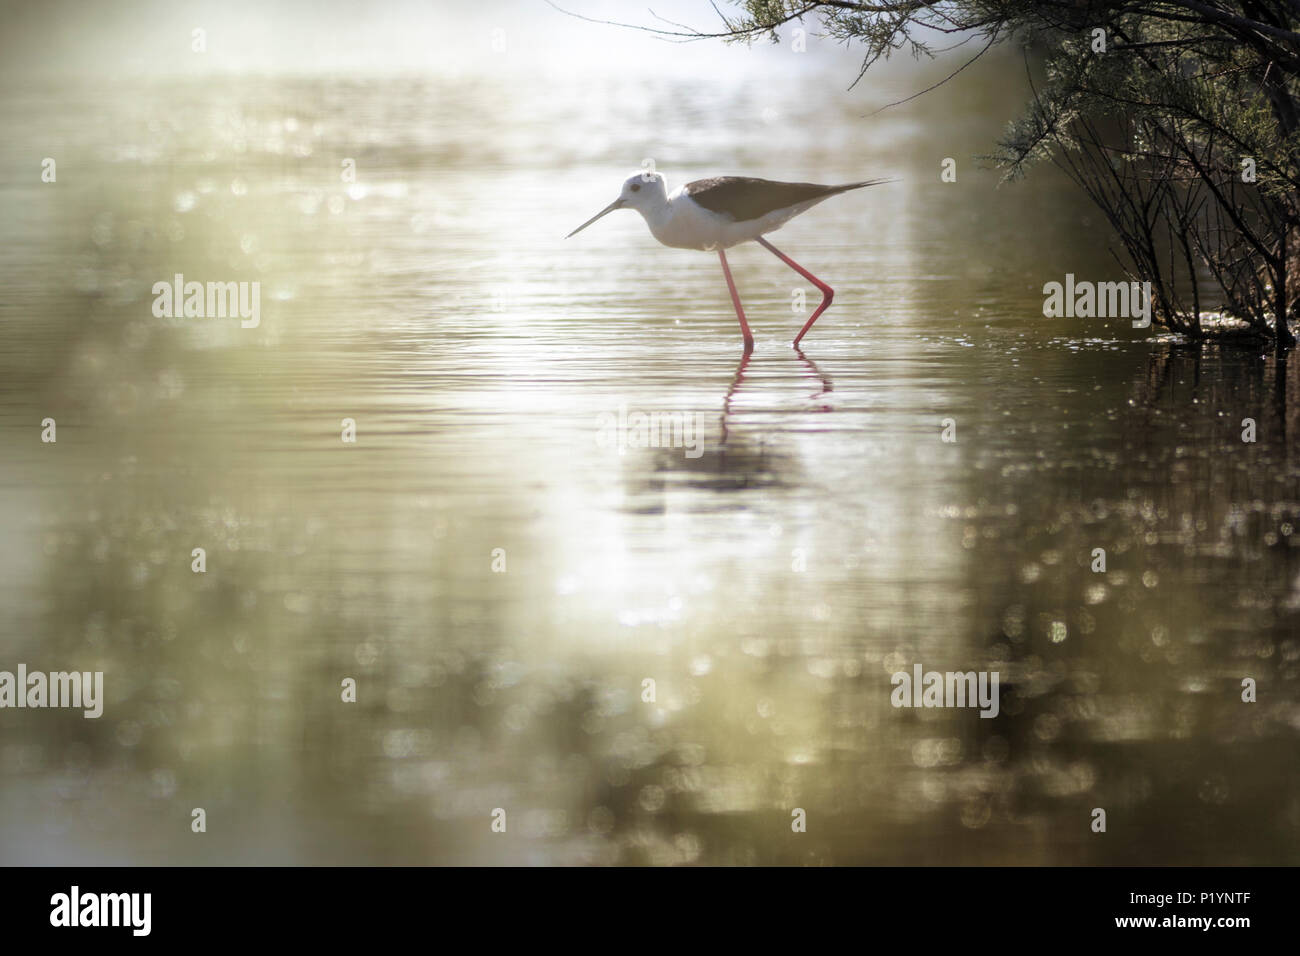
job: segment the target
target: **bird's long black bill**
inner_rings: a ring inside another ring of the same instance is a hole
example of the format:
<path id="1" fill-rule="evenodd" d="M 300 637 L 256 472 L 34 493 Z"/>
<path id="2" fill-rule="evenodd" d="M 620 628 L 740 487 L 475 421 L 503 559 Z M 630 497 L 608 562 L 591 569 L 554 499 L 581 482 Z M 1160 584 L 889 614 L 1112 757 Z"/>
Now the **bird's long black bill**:
<path id="1" fill-rule="evenodd" d="M 564 238 L 569 238 L 586 228 L 607 214 L 623 206 L 623 202 L 621 198 L 612 203 L 603 210 L 577 228 Z"/>

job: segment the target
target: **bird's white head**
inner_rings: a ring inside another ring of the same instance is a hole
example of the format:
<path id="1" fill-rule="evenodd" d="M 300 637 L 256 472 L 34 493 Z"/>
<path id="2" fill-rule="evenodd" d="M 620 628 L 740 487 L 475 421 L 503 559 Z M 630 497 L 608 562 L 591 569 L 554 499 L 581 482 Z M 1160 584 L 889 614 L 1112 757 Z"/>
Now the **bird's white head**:
<path id="1" fill-rule="evenodd" d="M 659 172 L 643 171 L 632 175 L 624 182 L 618 199 L 576 229 L 565 238 L 571 237 L 607 214 L 617 209 L 626 208 L 635 209 L 645 215 L 649 212 L 667 203 L 667 193 L 666 180 Z"/>
<path id="2" fill-rule="evenodd" d="M 619 199 L 623 206 L 643 211 L 659 205 L 666 201 L 667 194 L 666 181 L 663 175 L 657 172 L 644 171 L 632 175 L 624 182 Z"/>

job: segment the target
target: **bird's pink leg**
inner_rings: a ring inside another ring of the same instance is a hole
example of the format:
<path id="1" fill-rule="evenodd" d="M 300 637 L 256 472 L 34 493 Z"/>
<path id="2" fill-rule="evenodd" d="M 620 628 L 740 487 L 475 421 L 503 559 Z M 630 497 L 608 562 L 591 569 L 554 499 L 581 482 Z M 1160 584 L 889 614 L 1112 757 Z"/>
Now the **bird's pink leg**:
<path id="1" fill-rule="evenodd" d="M 818 288 L 823 294 L 822 302 L 812 314 L 794 340 L 794 346 L 798 347 L 800 341 L 809 330 L 818 318 L 833 301 L 834 290 L 798 264 L 779 250 L 764 238 L 760 236 L 757 241 Z"/>
<path id="2" fill-rule="evenodd" d="M 754 349 L 754 343 L 728 264 L 724 250 L 720 247 L 718 251 L 722 267 L 739 322 L 744 342 L 744 351 L 746 355 Z"/>

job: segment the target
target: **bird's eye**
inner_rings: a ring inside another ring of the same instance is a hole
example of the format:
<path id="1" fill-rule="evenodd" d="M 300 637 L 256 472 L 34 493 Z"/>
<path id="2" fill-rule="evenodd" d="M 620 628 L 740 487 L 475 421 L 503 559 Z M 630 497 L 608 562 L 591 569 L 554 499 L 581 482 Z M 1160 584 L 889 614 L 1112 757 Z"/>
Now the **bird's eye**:
<path id="1" fill-rule="evenodd" d="M 631 184 L 630 188 L 632 192 L 638 192 L 641 188 L 639 184 Z"/>

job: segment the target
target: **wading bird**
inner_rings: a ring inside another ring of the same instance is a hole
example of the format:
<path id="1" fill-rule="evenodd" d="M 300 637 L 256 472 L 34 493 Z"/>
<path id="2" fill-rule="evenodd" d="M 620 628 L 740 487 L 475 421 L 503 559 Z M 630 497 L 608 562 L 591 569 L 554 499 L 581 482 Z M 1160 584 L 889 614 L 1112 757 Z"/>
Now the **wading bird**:
<path id="1" fill-rule="evenodd" d="M 717 177 L 689 182 L 669 195 L 664 177 L 656 172 L 639 172 L 625 180 L 619 198 L 568 235 L 567 239 L 616 209 L 630 208 L 640 212 L 657 241 L 669 247 L 717 251 L 740 325 L 746 354 L 753 350 L 754 342 L 725 255 L 725 249 L 747 241 L 757 241 L 821 291 L 823 299 L 794 339 L 795 347 L 833 300 L 833 289 L 768 242 L 764 237 L 804 211 L 830 197 L 847 191 L 886 182 L 881 179 L 837 185 L 780 182 L 748 177 Z"/>

